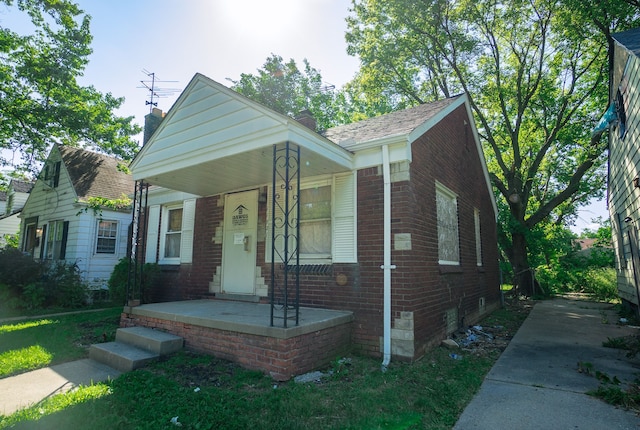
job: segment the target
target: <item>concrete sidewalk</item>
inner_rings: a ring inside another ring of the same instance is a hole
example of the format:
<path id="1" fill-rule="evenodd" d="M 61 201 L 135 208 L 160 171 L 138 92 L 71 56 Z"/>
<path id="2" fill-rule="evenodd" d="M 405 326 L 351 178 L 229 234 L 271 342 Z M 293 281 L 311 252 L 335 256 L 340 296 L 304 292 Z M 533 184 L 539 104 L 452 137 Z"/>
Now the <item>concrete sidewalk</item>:
<path id="1" fill-rule="evenodd" d="M 110 379 L 114 379 L 122 373 L 117 370 L 90 359 L 82 359 L 29 372 L 6 378 L 0 379 L 0 415 L 10 415 L 20 409 L 30 406 L 56 394 L 62 393 L 81 385 L 88 385 Z"/>
<path id="2" fill-rule="evenodd" d="M 578 371 L 578 363 L 592 363 L 594 373 L 597 369 L 611 378 L 615 376 L 624 383 L 634 381 L 640 373 L 640 359 L 627 359 L 624 351 L 603 347 L 602 342 L 608 339 L 638 333 L 638 328 L 616 326 L 619 318 L 610 305 L 579 300 L 555 299 L 537 303 L 530 314 L 485 379 L 479 391 L 464 411 L 454 428 L 459 430 L 476 429 L 496 430 L 501 429 L 578 429 L 582 430 L 621 429 L 640 429 L 640 417 L 634 413 L 617 408 L 585 393 L 599 387 L 599 381 L 594 377 Z"/>

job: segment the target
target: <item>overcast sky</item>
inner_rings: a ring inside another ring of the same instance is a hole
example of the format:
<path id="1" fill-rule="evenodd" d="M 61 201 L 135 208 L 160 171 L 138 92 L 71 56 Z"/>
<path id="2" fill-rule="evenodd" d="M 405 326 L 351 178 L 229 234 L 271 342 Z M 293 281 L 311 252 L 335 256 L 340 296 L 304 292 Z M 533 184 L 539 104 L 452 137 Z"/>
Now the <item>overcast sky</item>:
<path id="1" fill-rule="evenodd" d="M 149 112 L 149 91 L 144 88 L 142 82 L 151 80 L 143 71 L 156 73 L 158 89 L 177 89 L 170 96 L 157 100 L 159 109 L 167 111 L 195 73 L 201 73 L 227 86 L 231 85 L 227 78 L 238 80 L 241 73 L 255 73 L 272 53 L 283 57 L 285 61 L 293 58 L 301 68 L 303 59 L 309 60 L 311 66 L 319 70 L 326 83 L 340 88 L 354 76 L 359 66 L 358 60 L 347 55 L 345 37 L 347 18 L 352 0 L 80 0 L 75 0 L 92 18 L 90 30 L 93 37 L 93 52 L 80 84 L 94 86 L 103 93 L 109 92 L 126 100 L 118 114 L 124 116 L 134 116 L 137 123 L 142 125 L 144 116 Z M 579 232 L 586 227 L 595 228 L 589 221 L 596 216 L 608 217 L 604 202 L 599 201 L 582 211 L 573 230 Z M 23 16 L 15 13 L 3 3 L 0 7 L 0 24 L 19 32 L 26 22 Z"/>

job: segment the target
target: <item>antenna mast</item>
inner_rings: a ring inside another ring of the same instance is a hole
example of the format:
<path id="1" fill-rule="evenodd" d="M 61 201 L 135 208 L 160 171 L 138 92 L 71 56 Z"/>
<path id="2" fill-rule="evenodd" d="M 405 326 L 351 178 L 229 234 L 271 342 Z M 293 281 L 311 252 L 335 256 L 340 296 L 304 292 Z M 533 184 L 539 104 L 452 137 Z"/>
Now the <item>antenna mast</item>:
<path id="1" fill-rule="evenodd" d="M 176 82 L 178 81 L 163 81 L 159 80 L 154 72 L 150 72 L 143 68 L 142 72 L 148 77 L 150 77 L 150 80 L 142 80 L 140 81 L 142 85 L 137 88 L 143 88 L 149 90 L 149 100 L 145 100 L 145 105 L 148 105 L 150 110 L 148 111 L 151 113 L 154 107 L 157 107 L 157 98 L 164 98 L 173 95 L 177 91 L 181 90 L 177 88 L 160 88 L 156 87 L 156 83 Z"/>

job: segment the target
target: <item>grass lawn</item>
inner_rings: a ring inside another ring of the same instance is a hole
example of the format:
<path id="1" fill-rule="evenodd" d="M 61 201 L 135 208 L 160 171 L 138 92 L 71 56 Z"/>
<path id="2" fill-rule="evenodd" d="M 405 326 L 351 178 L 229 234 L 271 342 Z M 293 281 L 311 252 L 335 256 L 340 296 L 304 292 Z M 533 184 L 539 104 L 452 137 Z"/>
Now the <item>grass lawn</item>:
<path id="1" fill-rule="evenodd" d="M 88 428 L 111 429 L 172 429 L 179 426 L 188 429 L 422 429 L 451 429 L 463 409 L 478 389 L 485 375 L 526 316 L 527 311 L 518 307 L 496 311 L 483 321 L 483 326 L 496 328 L 496 342 L 480 344 L 469 351 L 456 351 L 457 359 L 450 357 L 451 351 L 438 346 L 416 363 L 393 361 L 385 373 L 380 370 L 381 359 L 352 355 L 336 360 L 325 372 L 326 376 L 317 381 L 305 383 L 277 383 L 260 373 L 246 370 L 230 362 L 185 351 L 142 369 L 127 373 L 113 381 L 80 388 L 74 392 L 51 397 L 40 404 L 17 412 L 10 416 L 0 416 L 0 428 L 39 429 Z M 116 312 L 107 310 L 103 312 L 56 318 L 52 323 L 47 319 L 24 322 L 25 328 L 17 328 L 17 324 L 0 325 L 0 351 L 4 353 L 39 346 L 52 355 L 52 361 L 63 361 L 86 356 L 86 345 L 97 341 L 84 342 L 90 338 L 112 337 Z M 30 335 L 12 338 L 10 347 L 4 340 L 21 330 Z M 53 327 L 70 332 L 64 339 Z M 47 337 L 55 337 L 55 341 L 46 344 Z M 77 352 L 65 354 L 66 348 Z"/>
<path id="2" fill-rule="evenodd" d="M 118 307 L 77 314 L 52 316 L 43 318 L 7 322 L 0 326 L 0 378 L 31 370 L 82 358 L 88 355 L 87 349 L 89 345 L 115 339 L 115 331 L 118 326 L 122 307 Z"/>

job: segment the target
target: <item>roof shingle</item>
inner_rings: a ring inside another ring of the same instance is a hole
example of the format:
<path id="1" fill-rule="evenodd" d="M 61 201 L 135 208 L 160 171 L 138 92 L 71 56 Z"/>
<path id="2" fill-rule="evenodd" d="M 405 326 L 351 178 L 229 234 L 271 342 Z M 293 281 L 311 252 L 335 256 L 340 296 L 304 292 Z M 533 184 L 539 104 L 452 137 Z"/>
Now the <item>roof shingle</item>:
<path id="1" fill-rule="evenodd" d="M 371 118 L 365 120 L 328 129 L 322 134 L 327 138 L 337 144 L 347 149 L 351 149 L 362 143 L 389 137 L 406 135 L 410 133 L 460 97 L 460 95 L 430 103 L 426 103 L 415 107 Z"/>
<path id="2" fill-rule="evenodd" d="M 73 186 L 79 199 L 86 199 L 92 197 L 101 197 L 109 199 L 118 199 L 133 192 L 134 188 L 134 182 L 131 174 L 122 171 L 118 166 L 124 162 L 108 156 L 79 148 L 59 144 L 58 148 L 71 180 Z"/>

